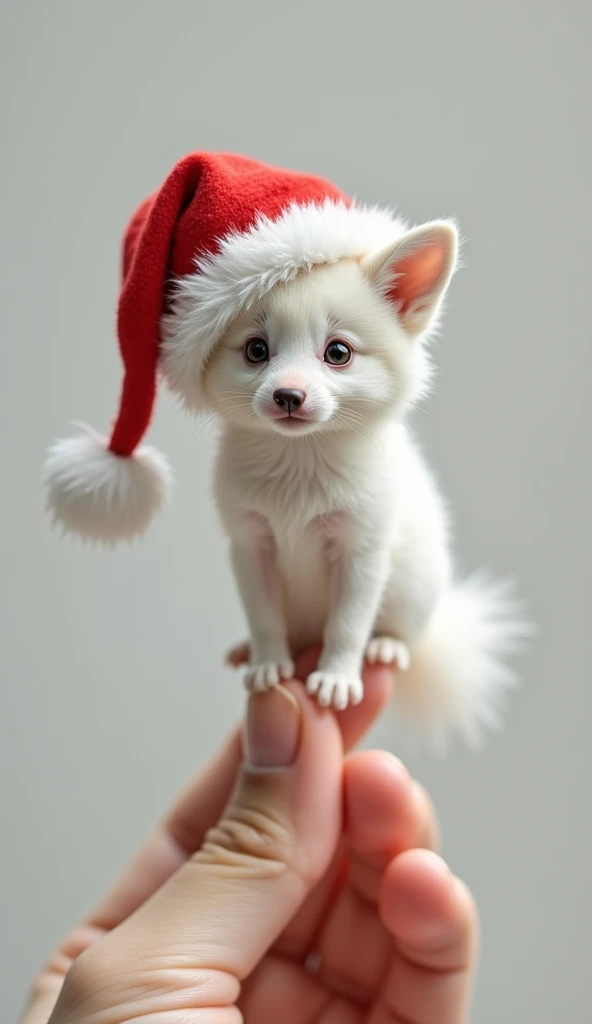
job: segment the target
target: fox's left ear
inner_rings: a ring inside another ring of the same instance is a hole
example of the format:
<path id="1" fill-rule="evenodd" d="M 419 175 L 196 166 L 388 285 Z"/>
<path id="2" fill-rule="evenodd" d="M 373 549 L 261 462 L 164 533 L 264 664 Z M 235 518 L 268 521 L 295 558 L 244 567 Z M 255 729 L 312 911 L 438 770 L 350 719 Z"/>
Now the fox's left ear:
<path id="1" fill-rule="evenodd" d="M 453 223 L 446 221 L 430 222 L 413 230 L 385 249 L 365 257 L 361 264 L 364 271 L 372 281 L 395 306 L 404 329 L 413 336 L 418 335 L 427 330 L 436 313 L 456 267 L 458 247 L 458 233 Z"/>

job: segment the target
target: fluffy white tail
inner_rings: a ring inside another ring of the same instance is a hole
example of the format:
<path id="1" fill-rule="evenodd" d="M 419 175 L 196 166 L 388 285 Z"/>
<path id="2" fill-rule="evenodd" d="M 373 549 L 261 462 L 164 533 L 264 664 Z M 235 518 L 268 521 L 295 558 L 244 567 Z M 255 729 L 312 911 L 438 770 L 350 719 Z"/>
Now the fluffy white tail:
<path id="1" fill-rule="evenodd" d="M 443 596 L 418 646 L 413 651 L 409 670 L 398 674 L 395 689 L 397 705 L 429 730 L 434 741 L 440 746 L 452 732 L 460 733 L 471 747 L 478 746 L 484 732 L 498 726 L 502 700 L 507 689 L 515 684 L 516 676 L 505 663 L 505 658 L 515 652 L 533 630 L 522 616 L 520 606 L 510 599 L 508 584 L 488 581 L 484 576 L 476 575 L 453 587 Z"/>

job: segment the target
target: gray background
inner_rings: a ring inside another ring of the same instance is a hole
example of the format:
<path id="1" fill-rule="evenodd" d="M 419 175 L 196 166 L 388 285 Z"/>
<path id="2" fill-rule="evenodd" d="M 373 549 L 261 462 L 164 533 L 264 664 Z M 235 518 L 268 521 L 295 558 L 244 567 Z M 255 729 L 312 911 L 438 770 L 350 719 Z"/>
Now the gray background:
<path id="1" fill-rule="evenodd" d="M 219 2 L 14 2 L 3 5 L 0 61 L 2 117 L 2 275 L 2 710 L 0 716 L 2 1017 L 14 1018 L 30 975 L 50 947 L 110 881 L 186 776 L 216 747 L 241 705 L 238 682 L 219 666 L 222 649 L 242 633 L 242 621 L 209 495 L 212 437 L 161 396 L 150 440 L 170 455 L 179 475 L 175 503 L 137 548 L 108 554 L 59 541 L 42 514 L 40 465 L 45 445 L 78 417 L 106 430 L 115 410 L 121 374 L 113 329 L 121 228 L 137 202 L 158 185 L 179 157 L 195 148 L 228 149 L 331 177 L 366 201 L 395 204 L 411 220 L 457 215 L 466 236 L 465 267 L 455 281 L 437 357 L 442 370 L 437 391 L 415 421 L 456 511 L 459 554 L 465 567 L 483 563 L 517 576 L 543 631 L 524 667 L 525 685 L 511 702 L 505 731 L 477 758 L 459 749 L 443 763 L 422 752 L 409 752 L 411 767 L 432 790 L 443 823 L 446 856 L 474 888 L 482 914 L 483 952 L 473 1019 L 482 1023 L 586 1020 L 592 1009 L 590 990 L 590 710 L 590 373 L 589 290 L 591 219 L 589 5 L 528 0 L 346 3 Z M 392 743 L 386 718 L 372 740 Z"/>

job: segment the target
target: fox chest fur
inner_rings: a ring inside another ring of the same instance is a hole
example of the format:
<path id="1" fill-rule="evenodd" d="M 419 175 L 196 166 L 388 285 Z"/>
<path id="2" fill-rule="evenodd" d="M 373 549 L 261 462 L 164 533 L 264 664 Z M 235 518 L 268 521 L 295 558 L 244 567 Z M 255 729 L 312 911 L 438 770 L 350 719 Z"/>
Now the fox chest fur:
<path id="1" fill-rule="evenodd" d="M 376 531 L 388 532 L 393 544 L 401 524 L 404 503 L 395 482 L 392 465 L 402 441 L 393 429 L 369 449 L 367 439 L 341 450 L 339 444 L 321 444 L 317 439 L 300 439 L 274 446 L 266 436 L 261 446 L 227 433 L 222 439 L 216 463 L 215 494 L 222 521 L 232 542 L 256 547 L 261 553 L 260 565 L 263 573 L 263 556 L 271 557 L 279 573 L 282 605 L 291 649 L 298 651 L 320 641 L 339 580 L 339 562 L 351 547 L 362 544 L 371 548 Z"/>

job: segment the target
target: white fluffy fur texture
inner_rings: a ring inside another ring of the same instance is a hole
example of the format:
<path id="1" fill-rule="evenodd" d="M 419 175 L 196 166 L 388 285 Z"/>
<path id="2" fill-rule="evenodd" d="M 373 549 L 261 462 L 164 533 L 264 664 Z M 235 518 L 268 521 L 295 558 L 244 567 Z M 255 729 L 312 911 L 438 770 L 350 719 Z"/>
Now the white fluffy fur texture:
<path id="1" fill-rule="evenodd" d="M 456 732 L 473 748 L 480 746 L 486 733 L 500 727 L 505 693 L 517 683 L 517 677 L 505 660 L 518 652 L 532 631 L 523 616 L 522 606 L 511 599 L 510 586 L 502 581 L 490 580 L 483 574 L 477 574 L 447 589 L 438 604 L 424 634 L 415 650 L 408 670 L 397 675 L 396 704 L 430 736 L 436 746 L 443 749 L 448 741 L 446 726 L 453 722 Z"/>
<path id="2" fill-rule="evenodd" d="M 196 259 L 196 272 L 177 281 L 170 313 L 162 318 L 161 366 L 168 383 L 190 408 L 198 408 L 201 402 L 200 378 L 204 363 L 234 318 L 263 297 L 278 283 L 290 281 L 302 270 L 321 264 L 332 264 L 343 258 L 360 257 L 383 250 L 406 234 L 406 224 L 390 211 L 381 208 L 357 206 L 347 207 L 344 203 L 327 200 L 324 204 L 292 205 L 276 221 L 262 216 L 247 233 L 232 233 L 222 241 L 216 254 Z M 435 222 L 434 226 L 449 226 L 449 222 Z"/>
<path id="3" fill-rule="evenodd" d="M 132 457 L 119 457 L 108 450 L 108 439 L 83 426 L 80 435 L 55 442 L 48 452 L 45 464 L 45 480 L 48 496 L 48 507 L 55 521 L 66 529 L 85 538 L 111 545 L 124 540 L 130 540 L 144 532 L 157 512 L 169 500 L 172 486 L 172 472 L 165 458 L 153 448 L 146 446 L 139 447 Z"/>
<path id="4" fill-rule="evenodd" d="M 504 659 L 526 630 L 500 585 L 475 579 L 458 585 L 452 565 L 447 512 L 440 492 L 406 424 L 406 412 L 427 384 L 422 338 L 409 331 L 381 290 L 376 261 L 343 260 L 332 266 L 320 266 L 276 287 L 232 324 L 204 369 L 204 392 L 222 427 L 216 470 L 216 499 L 231 544 L 232 562 L 248 623 L 250 656 L 246 679 L 249 688 L 262 691 L 290 674 L 295 656 L 313 644 L 323 645 L 318 669 L 307 679 L 307 688 L 322 704 L 342 708 L 359 700 L 363 693 L 361 671 L 365 652 L 370 660 L 399 664 L 394 696 L 440 742 L 453 732 L 473 743 L 494 720 L 498 704 L 511 678 Z M 273 399 L 279 388 L 299 388 L 305 397 L 291 418 Z M 253 366 L 245 356 L 245 345 L 253 336 L 266 342 L 270 357 Z M 351 346 L 351 361 L 334 368 L 325 359 L 335 341 Z M 439 281 L 431 292 L 437 307 Z M 442 272 L 447 282 L 449 266 L 445 259 Z"/>

